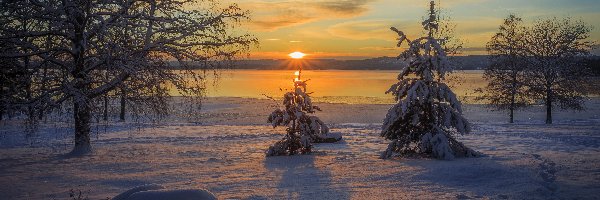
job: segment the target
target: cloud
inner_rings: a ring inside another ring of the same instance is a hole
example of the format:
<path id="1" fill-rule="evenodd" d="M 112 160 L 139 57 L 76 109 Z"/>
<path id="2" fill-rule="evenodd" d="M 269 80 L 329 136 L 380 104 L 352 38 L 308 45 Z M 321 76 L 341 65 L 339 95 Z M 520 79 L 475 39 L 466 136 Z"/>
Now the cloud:
<path id="1" fill-rule="evenodd" d="M 251 25 L 258 31 L 272 31 L 284 27 L 294 26 L 317 21 L 358 16 L 369 10 L 368 4 L 376 0 L 327 0 L 305 1 L 293 0 L 267 1 L 253 0 L 251 1 L 238 2 L 242 8 L 251 10 L 253 11 Z"/>
<path id="2" fill-rule="evenodd" d="M 382 0 L 313 0 L 309 1 L 295 0 L 256 0 L 240 1 L 229 0 L 230 2 L 239 4 L 242 8 L 251 10 L 253 13 L 251 25 L 258 29 L 258 31 L 272 31 L 280 28 L 298 25 L 317 21 L 361 16 L 371 9 L 369 5 L 374 2 Z M 441 4 L 445 7 L 451 7 L 462 4 L 482 3 L 489 0 L 454 0 Z M 422 6 L 425 7 L 429 4 L 425 1 L 403 0 L 399 1 L 395 0 L 394 4 Z"/>
<path id="3" fill-rule="evenodd" d="M 293 41 L 288 41 L 291 43 L 300 43 L 304 41 L 291 40 Z"/>
<path id="4" fill-rule="evenodd" d="M 362 50 L 366 50 L 381 51 L 399 51 L 404 49 L 397 47 L 389 47 L 373 46 L 369 46 L 367 47 L 362 47 L 358 49 Z"/>
<path id="5" fill-rule="evenodd" d="M 464 43 L 464 47 L 463 51 L 468 52 L 477 52 L 478 55 L 485 51 L 485 45 L 498 30 L 501 23 L 503 19 L 497 18 L 488 17 L 486 18 L 481 18 L 465 20 L 457 20 L 452 22 L 457 25 L 455 31 L 455 35 L 461 39 Z"/>
<path id="6" fill-rule="evenodd" d="M 492 33 L 496 32 L 499 28 L 503 21 L 503 19 L 501 18 L 476 18 L 478 19 L 462 20 L 453 20 L 452 23 L 457 25 L 456 30 L 457 31 L 464 33 L 477 34 L 488 33 Z"/>
<path id="7" fill-rule="evenodd" d="M 389 29 L 393 26 L 405 31 L 409 36 L 413 35 L 420 33 L 419 27 L 417 22 L 398 22 L 398 20 L 386 19 L 381 19 L 377 20 L 367 20 L 347 22 L 336 24 L 328 28 L 327 31 L 332 35 L 338 37 L 349 39 L 357 40 L 378 39 L 390 41 L 395 41 L 398 35 Z"/>
<path id="8" fill-rule="evenodd" d="M 407 34 L 410 39 L 415 38 L 423 34 L 422 28 L 417 20 L 413 21 L 402 21 L 395 19 L 379 19 L 375 20 L 367 20 L 346 22 L 333 25 L 326 30 L 331 34 L 336 37 L 355 40 L 366 40 L 375 39 L 389 41 L 392 46 L 397 38 L 397 34 L 391 31 L 389 27 L 395 27 Z M 479 54 L 485 51 L 485 45 L 497 29 L 502 20 L 501 18 L 483 18 L 463 20 L 455 20 L 451 22 L 456 24 L 455 35 L 464 42 L 464 47 L 463 52 L 467 54 Z M 361 47 L 360 50 L 382 51 L 392 50 L 393 48 L 370 46 L 365 47 Z"/>
<path id="9" fill-rule="evenodd" d="M 331 1 L 315 2 L 315 5 L 325 10 L 331 11 L 344 14 L 351 15 L 358 13 L 362 13 L 366 11 L 367 9 L 365 5 L 373 1 L 371 0 L 343 0 L 341 1 Z"/>
<path id="10" fill-rule="evenodd" d="M 455 0 L 451 1 L 446 1 L 442 2 L 438 1 L 436 3 L 442 6 L 442 9 L 444 6 L 453 7 L 464 4 L 483 4 L 489 1 L 490 0 Z"/>
<path id="11" fill-rule="evenodd" d="M 491 1 L 489 0 L 460 0 L 444 1 L 440 1 L 436 0 L 435 2 L 437 6 L 441 6 L 443 8 L 442 9 L 450 7 L 453 7 L 465 4 L 481 4 Z M 392 0 L 395 2 L 402 5 L 420 6 L 429 8 L 429 2 L 431 1 L 408 0 Z"/>

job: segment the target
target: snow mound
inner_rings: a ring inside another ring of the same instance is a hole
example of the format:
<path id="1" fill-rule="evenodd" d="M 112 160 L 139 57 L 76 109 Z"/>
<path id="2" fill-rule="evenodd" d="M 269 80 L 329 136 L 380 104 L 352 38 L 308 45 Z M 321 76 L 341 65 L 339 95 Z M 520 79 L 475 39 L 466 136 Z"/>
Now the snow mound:
<path id="1" fill-rule="evenodd" d="M 145 184 L 147 185 L 143 185 L 135 187 L 124 192 L 111 199 L 114 200 L 125 200 L 133 194 L 139 192 L 147 191 L 152 190 L 158 190 L 165 189 L 162 185 L 154 184 Z"/>
<path id="2" fill-rule="evenodd" d="M 318 135 L 318 139 L 314 140 L 315 143 L 333 143 L 342 140 L 342 133 L 340 132 L 329 132 L 324 134 Z"/>
<path id="3" fill-rule="evenodd" d="M 136 187 L 126 191 L 114 197 L 112 200 L 216 200 L 217 198 L 215 195 L 208 191 L 203 189 L 192 189 L 170 190 L 165 190 L 163 186 L 155 184 L 149 184 Z"/>

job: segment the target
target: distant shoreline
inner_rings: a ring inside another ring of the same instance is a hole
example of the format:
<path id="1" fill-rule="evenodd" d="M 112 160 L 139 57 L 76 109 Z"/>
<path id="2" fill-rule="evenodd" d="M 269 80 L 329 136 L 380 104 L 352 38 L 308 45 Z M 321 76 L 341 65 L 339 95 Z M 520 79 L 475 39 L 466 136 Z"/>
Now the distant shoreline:
<path id="1" fill-rule="evenodd" d="M 376 57 L 378 58 L 373 58 L 358 60 L 317 59 L 307 59 L 303 60 L 302 65 L 303 69 L 316 70 L 332 69 L 337 70 L 398 70 L 405 66 L 406 62 L 395 57 Z M 248 69 L 271 70 L 282 70 L 295 68 L 297 64 L 293 63 L 288 59 L 263 59 L 259 60 L 241 60 L 230 63 L 233 70 L 234 69 Z M 489 60 L 487 55 L 474 55 L 470 56 L 456 56 L 451 58 L 451 62 L 455 65 L 455 69 L 460 70 L 480 70 L 485 68 L 488 64 Z"/>
<path id="2" fill-rule="evenodd" d="M 395 57 L 378 57 L 358 60 L 319 59 L 302 59 L 302 68 L 306 70 L 399 70 L 406 65 L 406 62 Z M 297 68 L 297 63 L 292 63 L 291 59 L 248 59 L 244 60 L 235 60 L 222 63 L 213 63 L 214 65 L 207 68 L 199 65 L 195 67 L 195 64 L 191 64 L 191 69 L 242 69 L 265 70 L 292 70 Z M 454 70 L 462 70 L 466 71 L 475 70 L 484 70 L 490 63 L 488 55 L 470 55 L 466 56 L 454 56 L 450 57 L 450 62 L 453 66 Z M 600 77 L 600 56 L 591 56 L 589 64 L 593 74 Z M 173 68 L 176 69 L 178 64 L 172 63 Z"/>

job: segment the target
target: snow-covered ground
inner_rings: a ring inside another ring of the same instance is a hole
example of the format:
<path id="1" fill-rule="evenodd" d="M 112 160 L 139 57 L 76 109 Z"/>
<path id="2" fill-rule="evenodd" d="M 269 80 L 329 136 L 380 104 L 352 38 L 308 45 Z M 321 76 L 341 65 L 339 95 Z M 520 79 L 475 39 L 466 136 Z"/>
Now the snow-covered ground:
<path id="1" fill-rule="evenodd" d="M 281 138 L 284 133 L 283 128 L 272 129 L 265 121 L 274 104 L 268 100 L 236 98 L 211 98 L 206 101 L 201 115 L 193 119 L 172 119 L 160 124 L 138 124 L 111 122 L 109 127 L 100 124 L 94 128 L 93 140 L 94 154 L 83 157 L 68 157 L 62 156 L 71 149 L 71 126 L 65 123 L 51 122 L 41 124 L 37 133 L 24 136 L 19 122 L 0 122 L 0 199 L 67 199 L 70 189 L 80 190 L 91 199 L 112 197 L 132 187 L 150 183 L 157 183 L 171 189 L 205 188 L 222 199 L 416 199 L 597 199 L 600 192 L 600 99 L 592 99 L 584 112 L 556 112 L 554 125 L 543 125 L 545 115 L 542 108 L 533 108 L 517 112 L 516 124 L 507 124 L 506 113 L 491 112 L 481 105 L 465 105 L 465 116 L 475 124 L 473 134 L 459 137 L 465 144 L 487 155 L 486 157 L 445 161 L 426 159 L 404 159 L 380 160 L 377 155 L 387 147 L 387 142 L 378 136 L 382 120 L 390 105 L 344 104 L 318 103 L 324 111 L 317 114 L 336 131 L 344 133 L 344 141 L 332 144 L 317 144 L 312 155 L 265 158 L 264 153 L 268 146 Z"/>

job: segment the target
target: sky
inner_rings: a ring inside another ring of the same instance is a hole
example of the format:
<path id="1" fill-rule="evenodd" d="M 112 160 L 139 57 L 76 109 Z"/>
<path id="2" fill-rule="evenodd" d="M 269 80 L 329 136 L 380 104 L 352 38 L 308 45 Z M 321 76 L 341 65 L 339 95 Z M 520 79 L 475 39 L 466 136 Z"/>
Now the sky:
<path id="1" fill-rule="evenodd" d="M 422 33 L 420 23 L 426 14 L 429 0 L 237 0 L 227 0 L 226 3 L 237 3 L 241 8 L 251 11 L 251 21 L 244 24 L 245 28 L 260 41 L 259 46 L 253 49 L 250 55 L 250 59 L 284 59 L 289 52 L 300 51 L 308 54 L 307 58 L 320 59 L 361 59 L 385 56 L 396 56 L 403 50 L 395 46 L 396 34 L 389 29 L 393 26 L 413 37 Z M 443 14 L 450 18 L 456 26 L 455 35 L 464 42 L 463 55 L 485 55 L 485 44 L 497 30 L 503 19 L 512 13 L 522 17 L 526 23 L 549 17 L 569 17 L 583 21 L 594 28 L 591 33 L 591 40 L 600 41 L 600 0 L 435 0 L 441 6 Z"/>

